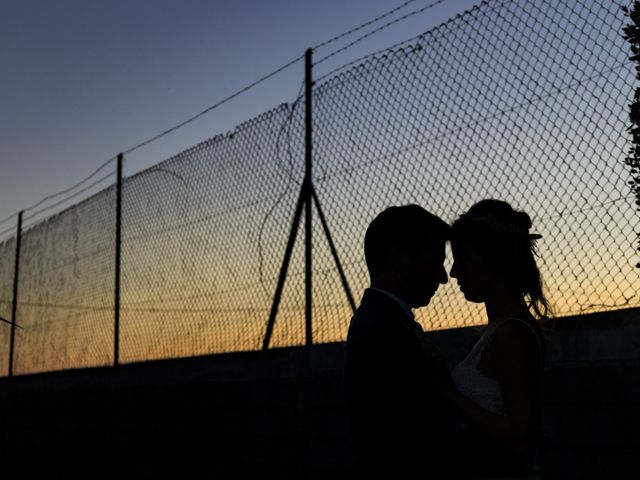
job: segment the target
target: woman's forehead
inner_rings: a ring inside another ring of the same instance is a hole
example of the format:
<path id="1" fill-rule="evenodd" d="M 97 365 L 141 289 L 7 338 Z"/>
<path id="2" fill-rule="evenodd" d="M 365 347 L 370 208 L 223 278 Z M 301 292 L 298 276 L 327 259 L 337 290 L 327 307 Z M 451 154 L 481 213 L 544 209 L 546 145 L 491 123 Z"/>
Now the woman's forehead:
<path id="1" fill-rule="evenodd" d="M 451 250 L 453 255 L 459 257 L 463 257 L 475 256 L 470 241 L 459 239 L 452 239 L 450 243 L 451 245 Z"/>

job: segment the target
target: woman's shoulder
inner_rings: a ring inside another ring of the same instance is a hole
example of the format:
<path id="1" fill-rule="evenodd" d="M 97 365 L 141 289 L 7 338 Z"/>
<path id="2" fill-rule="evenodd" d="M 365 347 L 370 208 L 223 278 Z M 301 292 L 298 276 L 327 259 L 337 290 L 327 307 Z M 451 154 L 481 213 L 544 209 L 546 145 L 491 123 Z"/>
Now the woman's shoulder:
<path id="1" fill-rule="evenodd" d="M 533 318 L 509 317 L 498 322 L 492 330 L 492 336 L 497 337 L 505 337 L 509 339 L 532 340 L 538 341 L 541 334 L 541 328 Z"/>

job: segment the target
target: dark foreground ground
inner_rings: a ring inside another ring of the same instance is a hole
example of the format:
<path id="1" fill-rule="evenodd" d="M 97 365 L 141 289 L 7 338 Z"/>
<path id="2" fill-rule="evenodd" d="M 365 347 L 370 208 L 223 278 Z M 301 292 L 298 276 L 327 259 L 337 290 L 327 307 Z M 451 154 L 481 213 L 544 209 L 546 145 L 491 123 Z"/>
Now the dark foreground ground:
<path id="1" fill-rule="evenodd" d="M 173 478 L 254 478 L 337 479 L 349 477 L 352 463 L 340 386 L 344 343 L 302 347 L 126 365 L 121 367 L 68 371 L 0 379 L 0 477 L 8 479 L 99 478 Z M 610 313 L 560 319 L 556 321 L 547 365 L 544 398 L 547 435 L 542 456 L 543 479 L 640 479 L 640 309 L 629 309 Z M 479 334 L 476 328 L 467 328 L 427 333 L 445 351 L 452 365 L 461 360 Z"/>

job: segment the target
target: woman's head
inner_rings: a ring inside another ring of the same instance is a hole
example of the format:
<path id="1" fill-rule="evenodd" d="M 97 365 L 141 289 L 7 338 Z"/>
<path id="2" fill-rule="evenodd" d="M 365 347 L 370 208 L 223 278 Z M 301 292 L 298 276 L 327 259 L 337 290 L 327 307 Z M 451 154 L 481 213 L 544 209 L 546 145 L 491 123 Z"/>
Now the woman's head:
<path id="1" fill-rule="evenodd" d="M 528 299 L 529 305 L 538 318 L 546 316 L 549 310 L 548 303 L 543 293 L 541 277 L 535 259 L 535 241 L 541 236 L 528 233 L 532 225 L 529 215 L 524 212 L 514 210 L 507 202 L 487 198 L 477 203 L 453 222 L 451 230 L 451 242 L 454 259 L 454 264 L 451 271 L 451 277 L 457 278 L 461 289 L 469 301 L 484 302 L 492 289 L 498 285 Z"/>

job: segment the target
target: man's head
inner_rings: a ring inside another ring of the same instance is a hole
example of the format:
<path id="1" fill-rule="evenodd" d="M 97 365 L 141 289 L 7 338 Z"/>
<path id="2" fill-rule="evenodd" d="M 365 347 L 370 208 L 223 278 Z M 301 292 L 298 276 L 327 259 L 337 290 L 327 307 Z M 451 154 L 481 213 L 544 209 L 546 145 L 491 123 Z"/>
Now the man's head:
<path id="1" fill-rule="evenodd" d="M 417 205 L 391 206 L 379 214 L 370 224 L 365 235 L 365 257 L 371 280 L 371 286 L 387 290 L 399 296 L 413 308 L 427 305 L 441 283 L 447 283 L 447 276 L 444 264 L 446 242 L 449 237 L 449 224 Z"/>

